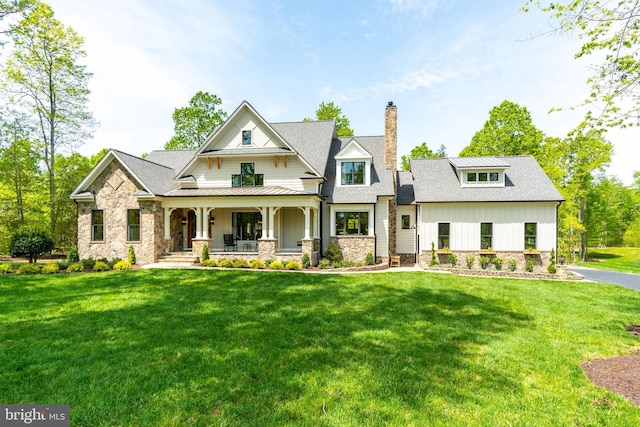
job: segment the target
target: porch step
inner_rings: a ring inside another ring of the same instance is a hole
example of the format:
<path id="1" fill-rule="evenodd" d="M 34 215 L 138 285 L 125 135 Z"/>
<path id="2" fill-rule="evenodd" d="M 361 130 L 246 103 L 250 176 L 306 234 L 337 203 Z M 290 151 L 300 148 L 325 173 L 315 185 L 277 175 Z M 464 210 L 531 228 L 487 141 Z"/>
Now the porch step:
<path id="1" fill-rule="evenodd" d="M 199 257 L 195 256 L 192 252 L 170 252 L 162 255 L 158 257 L 158 262 L 177 262 L 188 263 L 193 264 L 199 262 Z"/>

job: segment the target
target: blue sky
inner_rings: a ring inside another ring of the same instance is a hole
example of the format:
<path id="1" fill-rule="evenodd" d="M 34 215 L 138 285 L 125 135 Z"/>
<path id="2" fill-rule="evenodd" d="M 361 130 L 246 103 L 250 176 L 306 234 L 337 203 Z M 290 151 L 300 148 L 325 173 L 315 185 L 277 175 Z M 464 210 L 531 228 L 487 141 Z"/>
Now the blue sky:
<path id="1" fill-rule="evenodd" d="M 551 29 L 547 17 L 536 10 L 523 14 L 518 1 L 407 0 L 295 1 L 117 0 L 103 1 L 49 0 L 58 18 L 85 37 L 88 69 L 92 72 L 90 108 L 101 125 L 81 152 L 90 155 L 107 146 L 137 155 L 161 148 L 173 133 L 172 111 L 182 106 L 199 90 L 217 94 L 223 101 L 223 108 L 230 113 L 246 99 L 270 122 L 296 121 L 313 116 L 320 101 L 335 101 L 350 120 L 356 135 L 383 135 L 384 106 L 391 100 L 398 106 L 398 153 L 405 154 L 424 141 L 434 150 L 444 143 L 450 156 L 456 156 L 488 118 L 489 110 L 507 99 L 529 108 L 536 126 L 550 136 L 563 137 L 579 123 L 585 111 L 569 110 L 548 114 L 551 107 L 572 107 L 586 98 L 589 61 L 573 59 L 581 42 L 576 37 L 536 36 Z M 640 171 L 640 164 L 635 158 L 639 129 L 613 130 L 607 133 L 616 150 L 609 172 L 630 185 L 634 168 Z"/>

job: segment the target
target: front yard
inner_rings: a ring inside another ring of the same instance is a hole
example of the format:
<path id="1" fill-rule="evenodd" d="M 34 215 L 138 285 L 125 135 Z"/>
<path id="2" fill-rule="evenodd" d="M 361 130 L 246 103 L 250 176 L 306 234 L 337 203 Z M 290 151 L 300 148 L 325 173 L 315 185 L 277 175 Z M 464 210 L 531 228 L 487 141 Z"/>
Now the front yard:
<path id="1" fill-rule="evenodd" d="M 640 425 L 640 410 L 625 399 L 593 385 L 578 366 L 583 361 L 634 352 L 640 348 L 640 339 L 623 330 L 626 325 L 640 323 L 640 293 L 609 285 L 552 281 L 475 278 L 423 273 L 389 273 L 346 275 L 212 270 L 143 270 L 74 275 L 0 276 L 0 403 L 65 403 L 71 406 L 71 424 L 86 426 L 141 425 L 417 425 Z"/>

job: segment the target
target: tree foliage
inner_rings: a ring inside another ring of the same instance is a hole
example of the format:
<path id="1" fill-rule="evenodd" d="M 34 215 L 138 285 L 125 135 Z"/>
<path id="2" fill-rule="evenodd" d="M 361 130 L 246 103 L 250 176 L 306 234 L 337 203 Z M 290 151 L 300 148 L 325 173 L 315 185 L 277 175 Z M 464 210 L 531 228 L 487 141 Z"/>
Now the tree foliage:
<path id="1" fill-rule="evenodd" d="M 337 136 L 353 136 L 354 132 L 350 127 L 350 120 L 342 112 L 341 108 L 339 107 L 332 101 L 327 103 L 321 102 L 316 112 L 316 116 L 315 120 L 321 121 L 322 120 L 334 120 L 336 124 L 336 132 Z M 304 118 L 304 122 L 313 121 L 315 119 L 308 118 Z"/>
<path id="2" fill-rule="evenodd" d="M 438 157 L 442 158 L 446 157 L 446 147 L 442 144 L 435 154 L 427 145 L 425 141 L 422 144 L 417 146 L 412 149 L 409 155 L 402 155 L 401 160 L 401 168 L 404 170 L 410 170 L 410 160 L 413 159 L 436 158 Z"/>
<path id="3" fill-rule="evenodd" d="M 635 0 L 568 0 L 564 2 L 551 2 L 536 0 L 528 0 L 523 10 L 528 10 L 529 5 L 534 4 L 557 20 L 557 26 L 553 31 L 557 33 L 576 33 L 584 41 L 575 58 L 590 57 L 595 58 L 596 63 L 592 65 L 593 72 L 587 81 L 591 94 L 582 104 L 595 107 L 587 113 L 587 121 L 598 126 L 624 126 L 640 124 L 640 62 L 640 3 Z"/>
<path id="4" fill-rule="evenodd" d="M 199 148 L 213 131 L 225 121 L 227 113 L 218 106 L 222 103 L 220 98 L 213 94 L 206 92 L 198 91 L 190 100 L 188 106 L 175 109 L 173 113 L 174 129 L 174 136 L 163 146 L 167 150 L 191 150 Z"/>
<path id="5" fill-rule="evenodd" d="M 52 238 L 45 231 L 35 228 L 29 228 L 31 227 L 18 230 L 12 237 L 10 243 L 9 249 L 11 257 L 27 257 L 30 263 L 35 263 L 40 256 L 51 251 L 53 249 L 54 245 Z"/>

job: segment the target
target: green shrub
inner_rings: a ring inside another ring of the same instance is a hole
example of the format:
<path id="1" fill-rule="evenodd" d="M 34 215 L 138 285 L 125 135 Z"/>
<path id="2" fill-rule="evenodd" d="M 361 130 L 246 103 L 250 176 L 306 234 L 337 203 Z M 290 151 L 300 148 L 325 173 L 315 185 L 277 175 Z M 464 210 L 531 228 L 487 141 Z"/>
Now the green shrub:
<path id="1" fill-rule="evenodd" d="M 318 267 L 321 269 L 325 269 L 329 267 L 330 266 L 330 262 L 327 259 L 323 258 L 319 261 Z"/>
<path id="2" fill-rule="evenodd" d="M 299 270 L 301 269 L 301 265 L 297 262 L 295 261 L 291 261 L 287 263 L 285 267 L 288 270 Z"/>
<path id="3" fill-rule="evenodd" d="M 272 259 L 265 259 L 265 261 L 264 261 L 266 266 L 268 267 L 273 261 Z"/>
<path id="4" fill-rule="evenodd" d="M 527 260 L 525 264 L 525 270 L 528 272 L 533 272 L 535 264 L 534 261 L 530 260 Z"/>
<path id="5" fill-rule="evenodd" d="M 66 272 L 68 273 L 83 272 L 84 270 L 83 264 L 80 262 L 74 262 L 76 263 L 72 263 L 67 267 Z"/>
<path id="6" fill-rule="evenodd" d="M 555 265 L 556 263 L 556 258 L 555 249 L 553 248 L 551 248 L 550 255 L 550 264 Z"/>
<path id="7" fill-rule="evenodd" d="M 333 243 L 330 243 L 327 248 L 328 249 L 324 252 L 323 256 L 333 263 L 338 262 L 342 259 L 342 252 L 337 244 Z"/>
<path id="8" fill-rule="evenodd" d="M 435 248 L 435 244 L 432 240 L 431 249 L 431 257 L 430 266 L 434 266 L 439 264 L 438 260 L 437 260 Z"/>
<path id="9" fill-rule="evenodd" d="M 503 259 L 501 258 L 497 257 L 493 259 L 493 263 L 495 267 L 496 270 L 502 270 L 503 266 Z"/>
<path id="10" fill-rule="evenodd" d="M 99 261 L 104 263 L 108 265 L 109 264 L 109 260 L 107 258 L 103 257 L 101 258 L 99 258 L 95 261 Z"/>
<path id="11" fill-rule="evenodd" d="M 12 258 L 20 257 L 24 257 L 28 258 L 30 263 L 35 263 L 40 256 L 51 251 L 54 246 L 53 240 L 47 232 L 36 228 L 28 227 L 20 229 L 13 234 L 10 240 L 9 247 L 9 252 Z"/>
<path id="12" fill-rule="evenodd" d="M 60 261 L 56 263 L 58 264 L 59 270 L 66 270 L 68 267 L 70 265 L 68 261 Z"/>
<path id="13" fill-rule="evenodd" d="M 311 264 L 310 257 L 308 253 L 304 253 L 302 256 L 301 261 L 303 267 L 305 268 L 309 268 Z"/>
<path id="14" fill-rule="evenodd" d="M 266 268 L 266 265 L 264 261 L 256 259 L 251 262 L 250 267 L 252 269 L 262 269 Z"/>
<path id="15" fill-rule="evenodd" d="M 217 267 L 218 264 L 216 260 L 212 259 L 207 259 L 202 262 L 203 266 L 208 267 Z"/>
<path id="16" fill-rule="evenodd" d="M 28 263 L 21 263 L 17 270 L 16 274 L 36 274 L 40 273 L 40 269 L 36 264 Z"/>
<path id="17" fill-rule="evenodd" d="M 333 263 L 331 264 L 333 268 L 337 269 L 342 267 L 342 262 L 340 261 L 333 261 L 335 262 L 331 262 Z"/>
<path id="18" fill-rule="evenodd" d="M 458 258 L 456 254 L 453 253 L 449 255 L 449 261 L 451 265 L 451 267 L 455 267 L 454 268 L 457 266 Z"/>
<path id="19" fill-rule="evenodd" d="M 111 269 L 113 269 L 115 265 L 116 264 L 121 261 L 121 258 L 116 257 L 109 261 L 108 264 Z"/>
<path id="20" fill-rule="evenodd" d="M 86 258 L 88 259 L 83 259 L 80 261 L 82 264 L 84 269 L 88 269 L 89 270 L 93 269 L 94 266 L 96 262 L 93 258 Z"/>
<path id="21" fill-rule="evenodd" d="M 51 262 L 46 264 L 46 265 L 42 267 L 41 272 L 44 274 L 54 274 L 59 272 L 59 268 L 57 263 L 53 262 Z"/>
<path id="22" fill-rule="evenodd" d="M 479 262 L 482 269 L 487 269 L 490 263 L 490 259 L 489 258 L 485 256 L 481 256 L 479 259 Z"/>
<path id="23" fill-rule="evenodd" d="M 365 264 L 368 265 L 374 265 L 375 263 L 375 261 L 374 256 L 372 252 L 367 252 L 366 256 L 365 257 Z"/>
<path id="24" fill-rule="evenodd" d="M 285 267 L 284 266 L 280 261 L 274 261 L 269 264 L 269 269 L 276 270 L 281 270 Z"/>
<path id="25" fill-rule="evenodd" d="M 233 268 L 234 266 L 234 264 L 232 260 L 228 259 L 223 259 L 218 262 L 218 267 L 227 268 Z"/>
<path id="26" fill-rule="evenodd" d="M 0 274 L 8 274 L 12 272 L 13 270 L 12 265 L 9 263 L 0 263 Z"/>
<path id="27" fill-rule="evenodd" d="M 81 261 L 80 260 L 77 248 L 73 248 L 71 249 L 70 249 L 67 255 L 67 266 L 73 263 L 77 262 Z"/>
<path id="28" fill-rule="evenodd" d="M 249 266 L 247 261 L 244 259 L 237 259 L 233 260 L 233 267 L 236 268 L 246 268 Z"/>
<path id="29" fill-rule="evenodd" d="M 113 269 L 117 271 L 130 270 L 131 268 L 131 263 L 128 261 L 121 260 L 114 264 Z"/>
<path id="30" fill-rule="evenodd" d="M 203 263 L 208 260 L 209 260 L 209 254 L 208 245 L 205 243 L 203 246 L 201 254 L 201 262 Z"/>
<path id="31" fill-rule="evenodd" d="M 137 261 L 134 248 L 132 245 L 129 245 L 128 249 L 127 260 L 130 264 L 131 265 L 135 265 Z"/>
<path id="32" fill-rule="evenodd" d="M 110 270 L 109 264 L 103 261 L 96 261 L 93 267 L 93 271 L 95 272 L 108 271 Z"/>
<path id="33" fill-rule="evenodd" d="M 557 270 L 555 266 L 556 265 L 550 264 L 547 268 L 548 272 L 551 274 L 556 274 Z"/>
<path id="34" fill-rule="evenodd" d="M 466 265 L 469 269 L 473 268 L 473 266 L 475 259 L 475 255 L 473 254 L 467 254 L 466 257 Z"/>
<path id="35" fill-rule="evenodd" d="M 353 261 L 349 260 L 344 260 L 340 262 L 340 267 L 343 268 L 349 268 L 354 266 L 355 265 Z"/>

